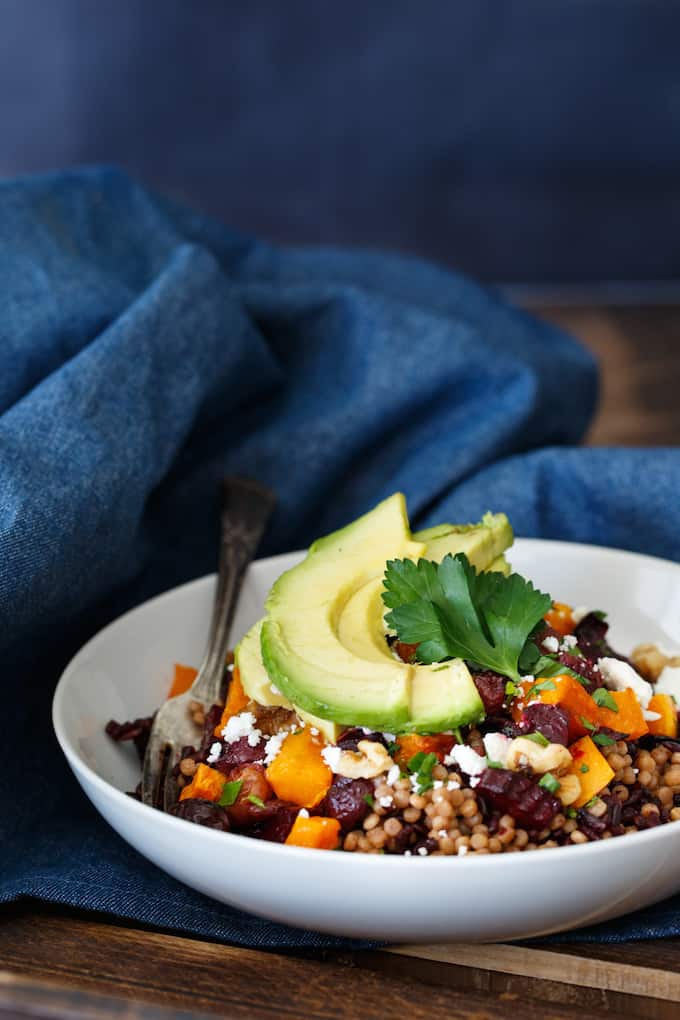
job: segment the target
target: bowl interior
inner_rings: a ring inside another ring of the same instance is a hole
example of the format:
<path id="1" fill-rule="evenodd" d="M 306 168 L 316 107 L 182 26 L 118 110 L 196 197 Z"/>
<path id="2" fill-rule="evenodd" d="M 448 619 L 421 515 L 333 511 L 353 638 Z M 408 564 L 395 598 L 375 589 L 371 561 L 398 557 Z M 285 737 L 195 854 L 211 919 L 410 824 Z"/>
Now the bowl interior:
<path id="1" fill-rule="evenodd" d="M 120 790 L 131 790 L 139 780 L 139 768 L 135 750 L 130 744 L 116 745 L 105 736 L 102 729 L 111 717 L 121 721 L 151 714 L 167 695 L 175 662 L 199 666 L 207 636 L 215 578 L 205 577 L 153 599 L 123 616 L 93 638 L 77 655 L 64 674 L 55 697 L 55 724 L 68 747 L 102 778 Z M 607 611 L 611 622 L 611 644 L 624 653 L 641 641 L 655 641 L 668 648 L 680 648 L 680 566 L 669 562 L 614 550 L 565 543 L 519 539 L 511 551 L 512 566 L 557 600 Z M 302 557 L 300 553 L 292 553 L 252 563 L 245 580 L 231 636 L 234 644 L 262 613 L 265 597 L 274 580 Z"/>

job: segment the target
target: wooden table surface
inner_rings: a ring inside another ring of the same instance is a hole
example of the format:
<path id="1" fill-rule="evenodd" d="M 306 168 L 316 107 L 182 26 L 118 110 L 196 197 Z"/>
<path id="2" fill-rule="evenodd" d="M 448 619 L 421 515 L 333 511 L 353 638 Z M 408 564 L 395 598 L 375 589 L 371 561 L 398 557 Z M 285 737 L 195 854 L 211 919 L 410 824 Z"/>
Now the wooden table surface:
<path id="1" fill-rule="evenodd" d="M 613 945 L 561 944 L 531 948 L 514 945 L 402 946 L 383 951 L 265 953 L 157 931 L 105 917 L 27 903 L 0 907 L 0 1017 L 159 1018 L 218 1015 L 237 1018 L 383 1019 L 391 1016 L 432 1020 L 472 1017 L 476 1020 L 502 1020 L 516 1013 L 527 1020 L 605 1015 L 653 1019 L 680 1018 L 680 939 Z M 587 439 L 597 445 L 676 445 L 680 427 L 680 308 L 541 308 L 535 311 L 577 335 L 600 358 L 603 375 L 601 406 Z"/>

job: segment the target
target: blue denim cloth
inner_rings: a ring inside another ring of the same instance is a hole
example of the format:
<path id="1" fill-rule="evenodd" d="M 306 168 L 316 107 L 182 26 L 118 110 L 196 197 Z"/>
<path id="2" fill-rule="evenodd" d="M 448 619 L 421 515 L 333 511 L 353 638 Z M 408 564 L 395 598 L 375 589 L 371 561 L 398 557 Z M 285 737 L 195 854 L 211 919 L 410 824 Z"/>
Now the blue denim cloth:
<path id="1" fill-rule="evenodd" d="M 50 699 L 59 670 L 81 642 L 109 618 L 154 593 L 213 569 L 217 536 L 217 481 L 227 472 L 255 475 L 275 489 L 281 499 L 263 554 L 298 547 L 365 510 L 396 489 L 405 490 L 415 525 L 475 518 L 489 507 L 506 509 L 520 534 L 606 543 L 680 559 L 680 456 L 677 451 L 575 449 L 593 413 L 598 381 L 592 357 L 564 334 L 515 310 L 468 280 L 414 260 L 357 252 L 281 249 L 248 239 L 150 195 L 115 170 L 95 169 L 0 185 L 0 292 L 2 299 L 0 362 L 0 643 L 4 691 L 0 901 L 31 897 L 110 913 L 169 928 L 259 947 L 347 945 L 343 940 L 292 930 L 217 905 L 175 882 L 137 855 L 100 820 L 72 778 L 50 731 Z M 588 938 L 617 939 L 680 934 L 677 900 L 587 932 Z"/>

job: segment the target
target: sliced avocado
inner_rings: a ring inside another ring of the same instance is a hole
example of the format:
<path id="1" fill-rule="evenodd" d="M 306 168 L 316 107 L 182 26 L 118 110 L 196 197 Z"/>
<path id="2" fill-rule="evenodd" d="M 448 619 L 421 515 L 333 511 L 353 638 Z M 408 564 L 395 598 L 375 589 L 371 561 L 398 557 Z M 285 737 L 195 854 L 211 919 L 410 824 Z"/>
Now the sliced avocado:
<path id="1" fill-rule="evenodd" d="M 273 689 L 262 660 L 261 649 L 261 632 L 263 620 L 259 620 L 245 635 L 235 650 L 235 664 L 238 668 L 242 686 L 248 697 L 259 704 L 266 706 L 281 706 L 294 710 L 303 721 L 318 729 L 330 743 L 335 743 L 339 738 L 341 730 L 334 722 L 322 719 L 305 712 L 291 703 L 282 693 Z"/>
<path id="2" fill-rule="evenodd" d="M 512 566 L 503 554 L 494 560 L 489 566 L 485 568 L 486 572 L 498 572 L 508 576 L 512 573 Z"/>
<path id="3" fill-rule="evenodd" d="M 452 526 L 449 531 L 428 540 L 426 546 L 425 557 L 438 563 L 448 554 L 464 553 L 472 565 L 479 571 L 484 570 L 513 543 L 513 534 L 511 526 L 506 515 L 501 513 L 496 514 L 486 513 L 478 525 L 470 525 Z"/>
<path id="4" fill-rule="evenodd" d="M 435 733 L 455 728 L 481 719 L 484 715 L 484 707 L 467 665 L 460 659 L 454 659 L 446 663 L 415 666 L 411 693 L 410 710 L 411 727 L 414 731 Z"/>

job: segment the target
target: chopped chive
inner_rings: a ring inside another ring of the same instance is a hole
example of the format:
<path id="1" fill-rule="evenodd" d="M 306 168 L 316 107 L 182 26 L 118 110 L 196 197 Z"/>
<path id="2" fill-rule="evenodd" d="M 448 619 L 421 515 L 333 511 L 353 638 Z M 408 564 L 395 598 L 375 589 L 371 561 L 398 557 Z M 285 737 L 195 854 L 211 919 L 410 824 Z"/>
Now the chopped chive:
<path id="1" fill-rule="evenodd" d="M 614 712 L 618 713 L 619 709 L 618 705 L 611 692 L 604 688 L 598 688 L 593 692 L 592 697 L 598 707 L 605 707 Z"/>
<path id="2" fill-rule="evenodd" d="M 372 808 L 374 807 L 374 799 L 372 795 L 370 794 L 366 794 L 363 796 L 363 800 Z"/>
<path id="3" fill-rule="evenodd" d="M 228 807 L 234 804 L 240 792 L 243 783 L 242 779 L 237 781 L 226 782 L 223 788 L 221 796 L 217 802 L 218 806 L 224 807 Z"/>
<path id="4" fill-rule="evenodd" d="M 595 733 L 592 739 L 594 743 L 600 746 L 605 747 L 613 745 L 617 742 L 614 739 L 606 734 L 602 733 Z"/>
<path id="5" fill-rule="evenodd" d="M 560 786 L 560 781 L 553 775 L 549 771 L 542 776 L 542 777 L 538 784 L 541 787 L 553 794 L 559 790 Z"/>
<path id="6" fill-rule="evenodd" d="M 536 731 L 536 732 L 526 735 L 525 739 L 530 740 L 538 744 L 543 747 L 549 746 L 550 742 L 540 731 Z"/>
<path id="7" fill-rule="evenodd" d="M 588 765 L 584 763 L 580 766 L 580 770 L 579 771 L 584 774 L 589 772 L 590 770 Z"/>
<path id="8" fill-rule="evenodd" d="M 247 798 L 249 802 L 256 806 L 263 808 L 265 806 L 263 800 L 259 797 L 253 794 L 249 794 Z"/>

